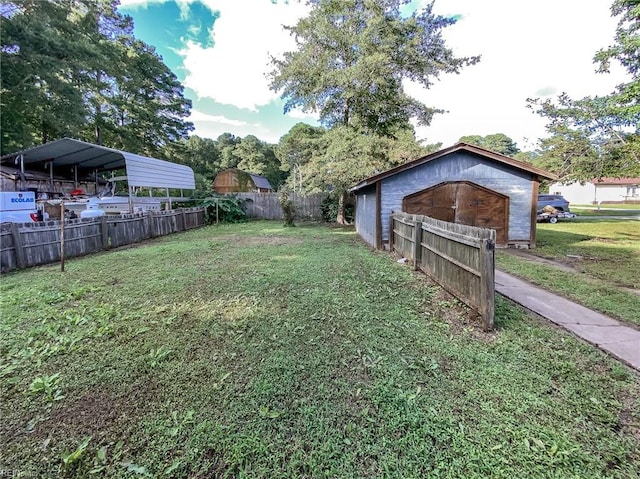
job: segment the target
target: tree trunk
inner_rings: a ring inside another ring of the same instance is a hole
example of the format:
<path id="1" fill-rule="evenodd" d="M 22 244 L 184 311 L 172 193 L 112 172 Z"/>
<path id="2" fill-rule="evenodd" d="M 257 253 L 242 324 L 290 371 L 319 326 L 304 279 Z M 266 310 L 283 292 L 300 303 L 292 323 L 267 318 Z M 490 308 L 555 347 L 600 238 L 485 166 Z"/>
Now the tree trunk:
<path id="1" fill-rule="evenodd" d="M 338 203 L 338 207 L 336 221 L 339 224 L 344 225 L 348 224 L 346 220 L 345 213 L 345 205 L 347 192 L 341 192 L 339 198 Z"/>

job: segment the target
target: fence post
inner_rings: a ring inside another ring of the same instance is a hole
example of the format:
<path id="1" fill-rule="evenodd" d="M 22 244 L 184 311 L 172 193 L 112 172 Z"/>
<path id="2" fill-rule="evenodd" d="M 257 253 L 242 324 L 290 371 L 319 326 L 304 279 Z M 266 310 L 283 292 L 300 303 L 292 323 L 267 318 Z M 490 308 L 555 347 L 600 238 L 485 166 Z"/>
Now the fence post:
<path id="1" fill-rule="evenodd" d="M 15 253 L 16 263 L 17 267 L 21 269 L 26 267 L 26 263 L 24 251 L 20 235 L 18 223 L 11 223 L 11 229 Z"/>
<path id="2" fill-rule="evenodd" d="M 419 267 L 421 260 L 421 253 L 422 231 L 422 222 L 417 221 L 414 226 L 413 243 L 413 268 L 417 271 Z"/>
<path id="3" fill-rule="evenodd" d="M 109 246 L 109 237 L 108 224 L 107 217 L 108 216 L 104 215 L 100 217 L 101 225 L 102 247 L 105 250 L 107 250 Z"/>
<path id="4" fill-rule="evenodd" d="M 481 314 L 483 318 L 483 331 L 491 331 L 494 326 L 495 298 L 495 268 L 494 257 L 495 243 L 493 237 L 488 239 L 483 239 L 480 244 L 480 262 L 481 278 L 480 282 L 481 290 Z"/>
<path id="5" fill-rule="evenodd" d="M 393 255 L 394 249 L 394 219 L 393 212 L 390 216 L 389 223 L 389 250 Z"/>
<path id="6" fill-rule="evenodd" d="M 187 230 L 187 226 L 186 217 L 185 208 L 181 208 L 182 222 L 182 231 L 186 231 Z"/>
<path id="7" fill-rule="evenodd" d="M 150 238 L 153 238 L 157 236 L 156 230 L 155 215 L 153 211 L 152 210 L 148 210 L 149 228 L 149 234 Z"/>

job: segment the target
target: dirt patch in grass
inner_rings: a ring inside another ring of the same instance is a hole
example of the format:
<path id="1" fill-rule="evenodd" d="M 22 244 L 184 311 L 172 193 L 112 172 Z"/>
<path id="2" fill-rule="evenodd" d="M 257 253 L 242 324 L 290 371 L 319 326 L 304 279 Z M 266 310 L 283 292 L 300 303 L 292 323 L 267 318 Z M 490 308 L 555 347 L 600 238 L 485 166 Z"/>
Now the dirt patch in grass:
<path id="1" fill-rule="evenodd" d="M 303 239 L 294 237 L 272 235 L 250 236 L 231 235 L 223 237 L 236 246 L 272 246 L 291 245 L 295 245 L 303 243 Z"/>
<path id="2" fill-rule="evenodd" d="M 145 403 L 133 400 L 130 396 L 115 397 L 105 390 L 95 390 L 88 392 L 71 403 L 53 410 L 49 418 L 36 426 L 33 435 L 42 437 L 77 436 L 83 436 L 105 437 L 109 435 L 109 431 L 118 423 L 126 420 L 139 405 Z"/>
<path id="3" fill-rule="evenodd" d="M 620 432 L 631 436 L 640 441 L 640 402 L 637 390 L 633 390 L 631 389 L 625 389 L 621 392 L 620 399 L 622 403 L 622 407 L 619 416 L 619 421 L 618 423 Z"/>

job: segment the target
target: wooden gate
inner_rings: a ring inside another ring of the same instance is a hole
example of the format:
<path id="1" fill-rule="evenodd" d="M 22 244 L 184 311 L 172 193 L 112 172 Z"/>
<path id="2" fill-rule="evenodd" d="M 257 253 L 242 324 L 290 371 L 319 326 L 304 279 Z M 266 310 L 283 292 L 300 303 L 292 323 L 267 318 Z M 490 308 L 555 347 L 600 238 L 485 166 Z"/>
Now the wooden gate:
<path id="1" fill-rule="evenodd" d="M 402 209 L 405 213 L 423 215 L 449 222 L 484 228 L 490 228 L 496 230 L 496 245 L 507 245 L 508 235 L 509 197 L 502 194 L 471 182 L 460 181 L 458 182 L 445 182 L 407 196 L 403 198 Z"/>

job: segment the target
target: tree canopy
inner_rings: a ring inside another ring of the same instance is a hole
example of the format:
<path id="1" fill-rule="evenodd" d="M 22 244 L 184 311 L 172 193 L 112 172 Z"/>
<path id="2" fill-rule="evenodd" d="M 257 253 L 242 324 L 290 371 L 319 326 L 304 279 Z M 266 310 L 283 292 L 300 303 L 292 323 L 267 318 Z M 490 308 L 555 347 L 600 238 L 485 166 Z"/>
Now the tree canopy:
<path id="1" fill-rule="evenodd" d="M 611 9 L 613 16 L 619 16 L 614 45 L 598 51 L 593 59 L 600 73 L 608 73 L 612 61 L 618 61 L 627 71 L 631 80 L 619 85 L 610 95 L 586 97 L 575 101 L 564 93 L 555 100 L 528 99 L 530 107 L 548 120 L 547 130 L 551 137 L 541 141 L 540 166 L 547 168 L 569 180 L 589 180 L 595 177 L 631 177 L 640 176 L 640 2 L 636 0 L 615 0 Z"/>
<path id="2" fill-rule="evenodd" d="M 515 142 L 508 136 L 502 133 L 493 134 L 484 136 L 476 135 L 470 135 L 461 137 L 459 141 L 474 145 L 509 156 L 514 156 L 521 151 L 520 150 Z"/>
<path id="3" fill-rule="evenodd" d="M 151 155 L 155 154 L 168 144 L 184 138 L 193 127 L 186 119 L 192 105 L 183 95 L 183 87 L 152 47 L 134 37 L 132 18 L 118 13 L 116 0 L 61 0 L 54 2 L 34 0 L 3 2 L 0 12 L 2 22 L 0 60 L 2 64 L 1 93 L 2 154 L 67 136 Z"/>
<path id="4" fill-rule="evenodd" d="M 294 184 L 305 190 L 332 190 L 341 196 L 341 205 L 348 188 L 361 179 L 413 157 L 426 150 L 415 140 L 412 121 L 428 126 L 434 114 L 442 112 L 415 100 L 404 91 L 404 81 L 411 80 L 427 88 L 443 73 L 458 73 L 463 67 L 477 62 L 479 57 L 456 57 L 446 45 L 442 34 L 444 29 L 454 24 L 456 19 L 433 14 L 432 3 L 406 16 L 401 10 L 409 4 L 409 0 L 310 0 L 311 14 L 288 29 L 295 40 L 298 49 L 285 53 L 282 58 L 272 58 L 271 88 L 280 93 L 285 102 L 285 112 L 297 108 L 318 114 L 322 125 L 329 129 L 324 133 L 300 127 L 281 142 L 278 153 L 285 169 L 295 168 Z M 304 144 L 304 152 L 298 156 L 292 155 L 289 144 Z"/>
<path id="5" fill-rule="evenodd" d="M 353 127 L 360 131 L 392 136 L 400 129 L 410 128 L 410 120 L 414 119 L 423 124 L 429 124 L 434 114 L 442 111 L 426 106 L 406 94 L 403 87 L 403 80 L 412 80 L 428 88 L 441 73 L 458 73 L 462 67 L 476 63 L 480 57 L 457 58 L 446 46 L 442 34 L 443 29 L 453 24 L 455 19 L 432 14 L 432 4 L 427 4 L 424 9 L 407 16 L 401 14 L 401 7 L 409 2 L 405 0 L 311 0 L 312 11 L 296 25 L 288 28 L 297 43 L 297 50 L 284 53 L 283 59 L 272 58 L 271 88 L 281 93 L 285 103 L 285 112 L 295 108 L 318 113 L 322 124 L 328 127 L 339 126 Z"/>

